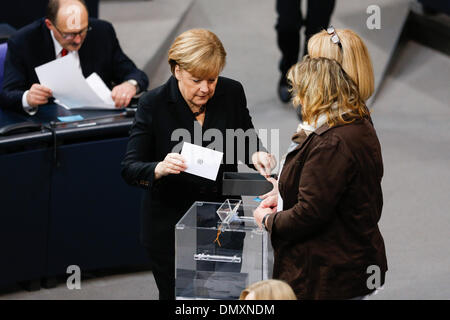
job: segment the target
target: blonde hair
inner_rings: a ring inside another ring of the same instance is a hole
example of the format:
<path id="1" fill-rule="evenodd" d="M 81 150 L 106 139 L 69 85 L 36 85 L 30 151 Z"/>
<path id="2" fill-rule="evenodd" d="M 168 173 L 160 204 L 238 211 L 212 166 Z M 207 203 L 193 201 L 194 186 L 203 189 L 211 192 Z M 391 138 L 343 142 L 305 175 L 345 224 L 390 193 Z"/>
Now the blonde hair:
<path id="1" fill-rule="evenodd" d="M 168 60 L 172 74 L 175 74 L 175 68 L 177 65 L 182 69 L 201 79 L 212 77 L 217 77 L 224 67 L 226 62 L 226 52 L 220 40 L 213 32 L 205 29 L 191 29 L 180 34 L 174 41 L 168 52 Z"/>
<path id="2" fill-rule="evenodd" d="M 360 96 L 357 86 L 336 60 L 325 58 L 312 58 L 305 56 L 303 60 L 292 67 L 288 72 L 287 77 L 292 87 L 294 106 L 302 105 L 302 120 L 310 124 L 317 123 L 318 117 L 324 114 L 327 116 L 327 122 L 330 127 L 339 124 L 349 123 L 358 118 L 362 118 L 369 115 L 369 111 Z"/>
<path id="3" fill-rule="evenodd" d="M 335 29 L 335 34 L 339 37 L 342 49 L 336 44 L 331 41 L 331 36 L 324 30 L 312 36 L 308 42 L 308 53 L 312 58 L 323 57 L 335 60 L 339 62 L 344 70 L 352 79 L 358 87 L 361 98 L 365 101 L 373 94 L 374 88 L 374 78 L 372 62 L 368 51 L 362 39 L 354 32 L 348 29 Z"/>
<path id="4" fill-rule="evenodd" d="M 253 298 L 256 300 L 297 300 L 294 292 L 290 286 L 286 283 L 280 280 L 269 279 L 271 280 L 263 280 L 255 283 L 251 285 L 242 291 L 239 300 L 245 300 L 247 296 L 251 293 L 253 293 Z"/>

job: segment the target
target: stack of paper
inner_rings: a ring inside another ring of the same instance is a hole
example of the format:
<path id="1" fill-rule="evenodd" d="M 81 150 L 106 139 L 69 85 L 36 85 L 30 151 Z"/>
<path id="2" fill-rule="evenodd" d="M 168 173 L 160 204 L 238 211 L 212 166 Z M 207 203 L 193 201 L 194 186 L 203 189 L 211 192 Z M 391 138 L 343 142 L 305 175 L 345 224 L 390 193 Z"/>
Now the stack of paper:
<path id="1" fill-rule="evenodd" d="M 36 73 L 42 85 L 52 90 L 54 96 L 58 103 L 70 109 L 79 108 L 95 108 L 114 109 L 115 105 L 112 99 L 110 90 L 102 80 L 96 73 L 91 74 L 86 80 L 74 56 L 70 54 L 66 56 L 52 61 L 35 68 Z"/>

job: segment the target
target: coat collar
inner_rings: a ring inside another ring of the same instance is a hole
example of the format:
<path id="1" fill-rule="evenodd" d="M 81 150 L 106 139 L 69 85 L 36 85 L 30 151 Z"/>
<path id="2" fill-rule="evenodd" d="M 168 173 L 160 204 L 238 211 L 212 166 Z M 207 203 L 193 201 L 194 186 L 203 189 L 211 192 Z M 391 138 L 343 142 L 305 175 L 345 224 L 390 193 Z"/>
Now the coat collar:
<path id="1" fill-rule="evenodd" d="M 299 130 L 301 131 L 295 133 L 292 137 L 291 140 L 296 143 L 300 145 L 306 140 L 308 136 L 306 134 L 303 130 Z"/>
<path id="2" fill-rule="evenodd" d="M 173 105 L 175 114 L 179 121 L 186 128 L 192 128 L 196 120 L 192 112 L 183 97 L 178 86 L 178 80 L 172 75 L 166 83 L 169 92 L 168 95 L 168 102 Z M 202 128 L 204 130 L 210 127 L 213 127 L 216 120 L 220 118 L 220 108 L 227 106 L 221 106 L 221 96 L 225 94 L 225 89 L 223 85 L 223 78 L 219 77 L 214 96 L 207 102 L 205 114 L 205 119 Z"/>
<path id="3" fill-rule="evenodd" d="M 84 76 L 87 77 L 92 74 L 95 70 L 95 61 L 91 58 L 95 56 L 95 52 L 92 51 L 95 50 L 95 39 L 100 36 L 96 32 L 94 23 L 98 20 L 89 18 L 89 26 L 93 26 L 93 30 L 87 33 L 86 37 L 81 47 L 78 51 L 79 58 L 82 71 Z M 112 83 L 106 83 L 107 86 L 110 87 Z"/>
<path id="4" fill-rule="evenodd" d="M 341 126 L 339 125 L 338 125 L 331 127 L 327 124 L 329 123 L 326 123 L 324 124 L 315 130 L 314 133 L 318 135 L 321 135 L 331 129 L 331 128 Z"/>
<path id="5" fill-rule="evenodd" d="M 298 150 L 302 148 L 306 143 L 306 142 L 311 140 L 313 135 L 317 135 L 321 136 L 322 135 L 328 131 L 334 128 L 340 127 L 341 126 L 345 124 L 341 124 L 330 127 L 328 124 L 329 123 L 325 123 L 315 130 L 315 131 L 308 135 L 302 130 L 294 134 L 291 139 L 294 142 L 298 144 L 298 146 L 293 150 Z M 345 120 L 349 120 L 351 118 L 345 115 L 343 116 Z M 368 122 L 372 123 L 370 117 L 367 118 Z M 355 122 L 360 121 L 362 120 L 356 120 L 357 121 Z"/>
<path id="6" fill-rule="evenodd" d="M 178 87 L 178 82 L 176 78 L 172 75 L 167 82 L 166 85 L 168 87 L 169 93 L 168 97 L 168 101 L 174 103 L 178 102 L 181 98 L 182 99 L 184 98 L 182 97 Z"/>
<path id="7" fill-rule="evenodd" d="M 52 41 L 54 47 L 55 57 L 57 57 L 60 52 L 61 52 L 63 48 L 59 42 L 58 42 L 54 36 L 53 31 L 49 30 Z"/>
<path id="8" fill-rule="evenodd" d="M 179 102 L 179 100 L 184 100 L 179 89 L 178 84 L 178 80 L 172 75 L 169 79 L 166 84 L 168 86 L 169 92 L 169 102 L 173 102 L 174 103 Z M 212 101 L 215 97 L 223 95 L 225 91 L 223 84 L 223 78 L 219 77 L 215 92 L 213 97 L 208 102 Z"/>
<path id="9" fill-rule="evenodd" d="M 56 57 L 55 51 L 55 47 L 50 31 L 47 27 L 45 23 L 45 19 L 43 17 L 40 21 L 40 26 L 43 37 L 42 48 L 46 48 L 42 51 L 46 54 L 45 55 L 44 59 L 47 61 L 51 61 L 55 59 Z"/>
<path id="10" fill-rule="evenodd" d="M 339 127 L 346 124 L 339 124 L 331 127 L 327 124 L 329 123 L 325 123 L 322 125 L 314 131 L 315 134 L 320 135 L 324 134 L 324 133 L 333 128 Z M 351 117 L 347 114 L 343 114 L 343 118 L 346 122 L 347 121 L 351 120 Z M 365 119 L 359 120 L 361 119 L 355 119 L 355 122 L 362 121 Z M 370 116 L 369 115 L 368 120 L 371 122 Z"/>

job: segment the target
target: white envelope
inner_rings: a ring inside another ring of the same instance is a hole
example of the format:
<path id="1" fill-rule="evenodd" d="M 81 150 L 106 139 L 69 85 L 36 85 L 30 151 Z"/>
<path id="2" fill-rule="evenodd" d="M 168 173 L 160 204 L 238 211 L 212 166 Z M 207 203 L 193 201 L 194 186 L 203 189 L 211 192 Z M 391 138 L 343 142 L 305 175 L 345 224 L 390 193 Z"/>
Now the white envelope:
<path id="1" fill-rule="evenodd" d="M 223 157 L 223 153 L 218 151 L 202 147 L 189 143 L 184 142 L 182 149 L 181 154 L 186 161 L 187 168 L 184 172 L 203 177 L 212 180 L 216 180 L 220 165 Z"/>

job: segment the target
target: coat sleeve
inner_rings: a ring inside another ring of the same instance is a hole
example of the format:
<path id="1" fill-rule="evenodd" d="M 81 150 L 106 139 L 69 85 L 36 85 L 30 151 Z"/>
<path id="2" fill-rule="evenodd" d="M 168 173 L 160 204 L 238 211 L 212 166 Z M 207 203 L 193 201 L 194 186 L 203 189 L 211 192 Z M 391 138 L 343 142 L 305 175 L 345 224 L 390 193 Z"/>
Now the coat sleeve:
<path id="1" fill-rule="evenodd" d="M 19 47 L 13 39 L 8 40 L 8 48 L 4 64 L 4 69 L 3 90 L 2 94 L 4 97 L 5 103 L 5 107 L 16 111 L 23 112 L 22 101 L 22 97 L 25 91 L 29 89 L 26 77 L 26 64 L 21 53 L 25 50 Z"/>
<path id="2" fill-rule="evenodd" d="M 124 160 L 122 162 L 122 169 L 121 173 L 123 178 L 128 184 L 146 189 L 150 189 L 152 187 L 154 180 L 154 171 L 158 162 L 154 160 L 153 152 L 152 151 L 154 147 L 154 139 L 152 127 L 152 116 L 150 108 L 145 101 L 145 95 L 140 99 L 135 118 L 135 119 L 130 131 L 130 135 Z"/>
<path id="3" fill-rule="evenodd" d="M 113 26 L 109 23 L 109 30 L 113 45 L 113 74 L 114 82 L 118 84 L 127 80 L 133 79 L 137 81 L 139 85 L 140 90 L 143 91 L 147 90 L 149 83 L 147 75 L 144 72 L 137 68 L 133 61 L 122 51 Z"/>
<path id="4" fill-rule="evenodd" d="M 322 143 L 310 151 L 304 164 L 300 177 L 299 187 L 297 197 L 297 202 L 293 207 L 283 211 L 278 212 L 270 216 L 267 221 L 268 228 L 271 233 L 272 239 L 276 238 L 287 241 L 300 241 L 317 233 L 333 219 L 340 200 L 355 173 L 352 159 L 343 152 L 339 150 L 339 144 L 331 145 L 326 143 Z"/>

